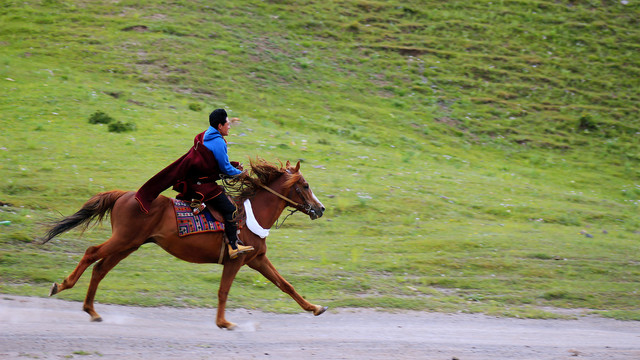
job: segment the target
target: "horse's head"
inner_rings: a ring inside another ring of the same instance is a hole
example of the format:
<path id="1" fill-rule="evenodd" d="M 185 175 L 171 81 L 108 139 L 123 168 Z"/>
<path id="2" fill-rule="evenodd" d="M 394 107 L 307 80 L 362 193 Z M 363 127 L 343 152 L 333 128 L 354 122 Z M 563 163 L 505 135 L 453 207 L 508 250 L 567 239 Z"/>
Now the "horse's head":
<path id="1" fill-rule="evenodd" d="M 307 181 L 305 180 L 300 171 L 300 160 L 294 168 L 287 160 L 286 167 L 287 171 L 291 176 L 291 186 L 289 192 L 289 198 L 299 204 L 298 206 L 289 205 L 306 214 L 313 220 L 322 217 L 325 207 L 313 193 Z"/>

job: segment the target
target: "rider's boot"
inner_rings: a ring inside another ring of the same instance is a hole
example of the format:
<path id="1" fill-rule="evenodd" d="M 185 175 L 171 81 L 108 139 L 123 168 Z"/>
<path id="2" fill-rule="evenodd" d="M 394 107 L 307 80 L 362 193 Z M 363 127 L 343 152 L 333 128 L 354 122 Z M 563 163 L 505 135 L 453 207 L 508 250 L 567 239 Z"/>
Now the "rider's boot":
<path id="1" fill-rule="evenodd" d="M 254 250 L 255 249 L 251 246 L 247 246 L 235 244 L 236 246 L 235 250 L 231 244 L 228 245 L 229 254 L 230 258 L 234 259 L 241 254 L 249 252 Z"/>

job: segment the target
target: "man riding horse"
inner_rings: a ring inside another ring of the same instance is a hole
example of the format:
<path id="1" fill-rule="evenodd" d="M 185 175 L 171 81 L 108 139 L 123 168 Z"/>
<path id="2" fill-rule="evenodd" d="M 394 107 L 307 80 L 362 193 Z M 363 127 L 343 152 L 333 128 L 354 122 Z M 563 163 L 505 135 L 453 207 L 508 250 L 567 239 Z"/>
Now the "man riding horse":
<path id="1" fill-rule="evenodd" d="M 191 201 L 197 213 L 206 206 L 217 210 L 223 215 L 225 227 L 225 233 L 228 239 L 229 255 L 232 259 L 243 253 L 254 250 L 253 246 L 245 246 L 238 242 L 236 215 L 237 211 L 236 205 L 230 200 L 222 187 L 216 181 L 220 180 L 221 175 L 232 176 L 240 176 L 243 172 L 242 166 L 237 162 L 230 162 L 227 152 L 227 145 L 225 137 L 229 134 L 230 124 L 225 109 L 216 109 L 209 116 L 209 128 L 195 137 L 193 147 L 185 154 L 147 181 L 138 191 L 135 196 L 143 212 L 148 213 L 152 202 L 162 192 L 170 187 L 179 192 L 178 199 Z"/>

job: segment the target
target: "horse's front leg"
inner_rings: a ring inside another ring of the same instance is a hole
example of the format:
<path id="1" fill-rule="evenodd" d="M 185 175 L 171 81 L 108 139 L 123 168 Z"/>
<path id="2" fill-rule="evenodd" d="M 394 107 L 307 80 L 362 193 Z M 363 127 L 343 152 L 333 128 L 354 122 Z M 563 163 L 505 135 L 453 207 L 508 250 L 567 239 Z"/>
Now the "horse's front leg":
<path id="1" fill-rule="evenodd" d="M 315 305 L 310 303 L 297 293 L 293 286 L 284 279 L 278 272 L 270 261 L 265 255 L 261 255 L 249 263 L 248 265 L 262 274 L 266 278 L 277 286 L 277 287 L 290 296 L 306 311 L 311 311 L 316 316 L 320 315 L 327 310 L 326 306 Z"/>
<path id="2" fill-rule="evenodd" d="M 237 273 L 243 264 L 243 256 L 242 256 L 234 260 L 229 260 L 224 264 L 222 276 L 218 293 L 218 306 L 216 319 L 216 323 L 219 328 L 224 328 L 230 330 L 236 327 L 236 324 L 230 322 L 225 319 L 225 309 L 229 291 Z"/>

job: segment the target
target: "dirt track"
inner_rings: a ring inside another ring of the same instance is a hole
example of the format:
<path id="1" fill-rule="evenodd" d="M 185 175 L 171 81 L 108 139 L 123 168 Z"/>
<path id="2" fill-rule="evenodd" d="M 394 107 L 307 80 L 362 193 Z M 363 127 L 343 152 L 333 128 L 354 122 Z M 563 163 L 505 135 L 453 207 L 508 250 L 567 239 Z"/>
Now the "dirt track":
<path id="1" fill-rule="evenodd" d="M 640 322 L 623 322 L 588 316 L 573 320 L 521 320 L 462 314 L 451 315 L 419 312 L 388 313 L 369 310 L 331 310 L 318 317 L 307 314 L 284 315 L 242 310 L 229 311 L 227 319 L 240 325 L 236 331 L 219 330 L 214 323 L 215 309 L 142 308 L 97 304 L 96 308 L 105 320 L 101 323 L 91 323 L 79 304 L 55 299 L 0 295 L 0 359 L 141 359 L 440 359 L 444 360 L 511 359 L 593 359 L 640 360 Z"/>

